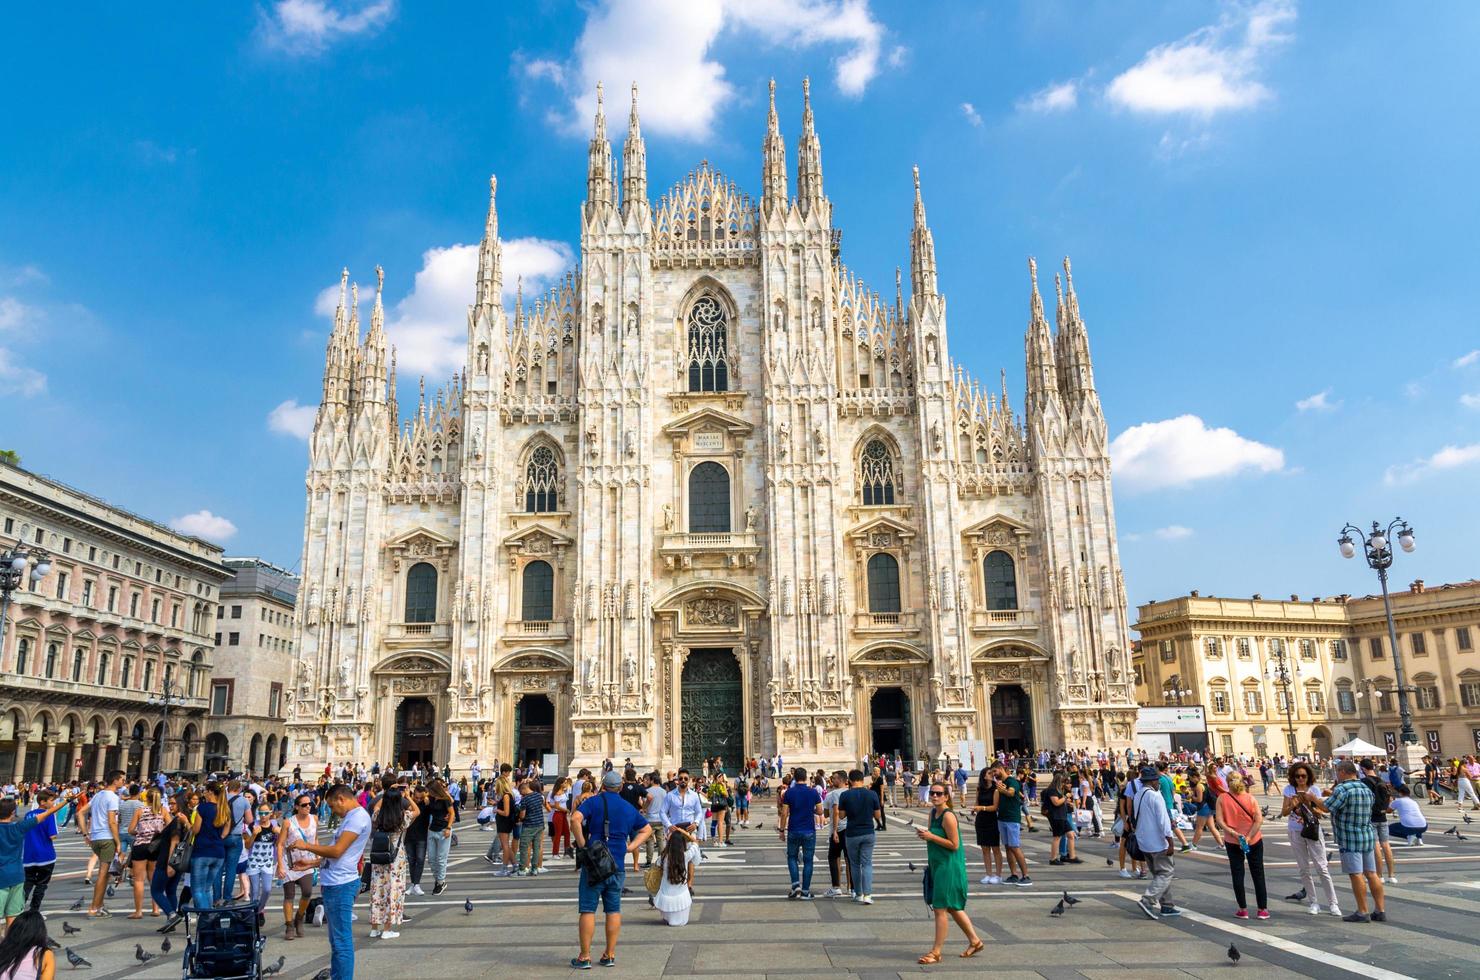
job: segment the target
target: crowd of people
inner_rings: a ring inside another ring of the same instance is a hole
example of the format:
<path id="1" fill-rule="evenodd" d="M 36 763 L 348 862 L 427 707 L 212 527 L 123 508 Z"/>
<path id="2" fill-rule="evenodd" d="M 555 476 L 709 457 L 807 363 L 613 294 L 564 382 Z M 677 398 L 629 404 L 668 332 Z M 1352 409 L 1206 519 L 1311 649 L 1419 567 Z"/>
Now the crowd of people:
<path id="1" fill-rule="evenodd" d="M 576 869 L 579 948 L 571 967 L 589 968 L 598 908 L 604 916 L 603 965 L 614 964 L 628 870 L 642 872 L 648 905 L 666 926 L 687 925 L 706 847 L 725 848 L 763 807 L 785 847 L 789 901 L 812 901 L 818 838 L 822 835 L 830 885 L 819 897 L 873 904 L 874 841 L 891 819 L 904 822 L 926 846 L 924 889 L 935 915 L 935 943 L 918 961 L 937 964 L 953 921 L 968 941 L 962 956 L 975 956 L 983 944 L 966 913 L 968 847 L 980 850 L 983 885 L 1031 888 L 1034 883 L 1021 835 L 1046 831 L 1050 866 L 1083 864 L 1078 841 L 1111 837 L 1121 877 L 1146 881 L 1139 908 L 1153 920 L 1181 914 L 1173 896 L 1176 855 L 1207 846 L 1221 848 L 1228 860 L 1236 918 L 1270 918 L 1263 831 L 1268 819 L 1285 819 L 1301 888 L 1288 898 L 1351 923 L 1386 920 L 1384 885 L 1397 882 L 1392 838 L 1421 846 L 1428 824 L 1423 807 L 1445 801 L 1441 789 L 1480 810 L 1480 765 L 1473 756 L 1407 774 L 1395 764 L 1338 760 L 1328 769 L 1309 762 L 1177 754 L 1153 760 L 1136 752 L 1004 754 L 975 770 L 944 760 L 865 759 L 853 770 L 787 769 L 781 758 L 751 759 L 732 769 L 717 757 L 692 770 L 638 772 L 629 762 L 547 778 L 538 764 L 474 766 L 454 780 L 450 768 L 402 771 L 361 764 L 257 780 L 247 777 L 130 782 L 117 770 L 96 783 L 7 786 L 0 797 L 0 906 L 8 931 L 0 946 L 0 978 L 16 970 L 10 951 L 46 933 L 38 915 L 56 864 L 55 839 L 68 825 L 88 841 L 86 916 L 109 917 L 106 899 L 126 884 L 132 891 L 131 919 L 159 918 L 158 932 L 175 930 L 185 909 L 251 902 L 263 927 L 272 908 L 281 908 L 283 941 L 301 939 L 306 921 L 328 926 L 333 977 L 353 976 L 355 900 L 369 892 L 369 937 L 394 941 L 409 920 L 405 898 L 420 895 L 429 868 L 431 895 L 443 893 L 458 827 L 491 833 L 484 857 L 497 877 L 541 876 L 548 860 L 572 861 Z M 1355 909 L 1344 915 L 1326 856 L 1334 842 Z"/>

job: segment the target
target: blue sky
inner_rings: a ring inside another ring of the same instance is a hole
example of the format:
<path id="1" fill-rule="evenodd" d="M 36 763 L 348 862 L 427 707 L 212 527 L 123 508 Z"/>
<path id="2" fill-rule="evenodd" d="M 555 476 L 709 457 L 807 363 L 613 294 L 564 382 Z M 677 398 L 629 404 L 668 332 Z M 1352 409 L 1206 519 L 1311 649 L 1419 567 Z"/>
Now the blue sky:
<path id="1" fill-rule="evenodd" d="M 1418 528 L 1419 552 L 1400 557 L 1396 580 L 1458 581 L 1480 573 L 1475 489 L 1480 486 L 1480 316 L 1476 313 L 1480 87 L 1480 6 L 1185 2 L 902 5 L 839 0 L 478 5 L 294 1 L 176 6 L 165 18 L 99 6 L 85 20 L 39 8 L 13 11 L 0 82 L 9 93 L 0 128 L 0 446 L 19 450 L 27 467 L 290 567 L 300 558 L 305 423 L 317 398 L 327 329 L 322 294 L 344 265 L 364 285 L 383 264 L 392 339 L 401 346 L 403 404 L 418 367 L 445 378 L 473 285 L 468 247 L 481 235 L 488 173 L 496 173 L 510 263 L 536 285 L 559 273 L 576 248 L 593 81 L 607 81 L 614 138 L 624 129 L 627 83 L 639 81 L 653 196 L 704 158 L 757 193 L 767 77 L 773 76 L 793 166 L 803 75 L 811 75 L 826 181 L 847 264 L 887 294 L 896 264 L 907 265 L 911 164 L 919 164 L 937 246 L 954 356 L 991 384 L 1002 367 L 1020 405 L 1029 254 L 1048 264 L 1072 255 L 1115 453 L 1118 518 L 1131 603 L 1183 593 L 1302 595 L 1371 591 L 1371 572 L 1338 557 L 1333 538 L 1343 522 L 1404 515 Z"/>

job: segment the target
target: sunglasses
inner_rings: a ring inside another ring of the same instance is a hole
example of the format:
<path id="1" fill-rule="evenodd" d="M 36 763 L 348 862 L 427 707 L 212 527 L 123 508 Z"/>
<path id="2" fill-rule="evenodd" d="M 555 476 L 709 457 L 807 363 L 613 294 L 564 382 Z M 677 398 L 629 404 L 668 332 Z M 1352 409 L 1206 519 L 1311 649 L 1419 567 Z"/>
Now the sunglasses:
<path id="1" fill-rule="evenodd" d="M 929 795 L 934 796 L 943 796 L 947 795 L 944 791 L 934 790 L 929 791 Z"/>

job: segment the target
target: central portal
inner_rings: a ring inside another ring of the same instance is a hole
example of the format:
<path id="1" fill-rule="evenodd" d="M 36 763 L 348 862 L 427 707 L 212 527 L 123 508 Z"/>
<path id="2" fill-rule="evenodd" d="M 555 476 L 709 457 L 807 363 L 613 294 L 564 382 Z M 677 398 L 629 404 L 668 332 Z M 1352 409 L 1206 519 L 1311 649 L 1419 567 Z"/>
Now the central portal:
<path id="1" fill-rule="evenodd" d="M 742 681 L 739 662 L 730 648 L 693 649 L 686 659 L 681 678 L 681 712 L 682 764 L 695 773 L 700 771 L 706 758 L 720 757 L 732 773 L 744 757 Z"/>
<path id="2" fill-rule="evenodd" d="M 1032 722 L 1029 699 L 1022 687 L 1018 685 L 1004 685 L 996 688 L 990 697 L 993 750 L 1021 752 L 1032 749 L 1031 726 Z"/>
<path id="3" fill-rule="evenodd" d="M 424 698 L 409 698 L 401 703 L 396 712 L 394 757 L 398 766 L 405 770 L 418 763 L 424 768 L 433 764 L 433 753 L 435 710 L 431 702 Z"/>
<path id="4" fill-rule="evenodd" d="M 520 699 L 515 712 L 515 727 L 516 765 L 523 765 L 532 762 L 543 762 L 544 756 L 555 752 L 555 707 L 547 695 L 526 695 Z"/>
<path id="5" fill-rule="evenodd" d="M 870 698 L 870 709 L 872 744 L 872 754 L 894 756 L 910 760 L 913 756 L 911 741 L 910 704 L 908 696 L 900 687 L 886 687 L 875 690 Z"/>

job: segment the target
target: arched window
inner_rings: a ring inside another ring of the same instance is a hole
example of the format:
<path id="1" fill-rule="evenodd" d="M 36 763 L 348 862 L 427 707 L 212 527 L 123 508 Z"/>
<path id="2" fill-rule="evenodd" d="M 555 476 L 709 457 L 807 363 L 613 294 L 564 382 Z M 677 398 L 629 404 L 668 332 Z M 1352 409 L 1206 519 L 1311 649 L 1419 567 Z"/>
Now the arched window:
<path id="1" fill-rule="evenodd" d="M 880 552 L 874 555 L 868 561 L 867 572 L 869 611 L 873 613 L 896 613 L 901 611 L 899 568 L 897 559 L 892 554 Z"/>
<path id="2" fill-rule="evenodd" d="M 558 485 L 559 471 L 554 451 L 549 446 L 538 446 L 532 453 L 526 468 L 524 506 L 526 513 L 549 513 L 559 510 Z"/>
<path id="3" fill-rule="evenodd" d="M 422 562 L 412 566 L 407 575 L 406 588 L 405 623 L 430 623 L 435 621 L 437 604 L 437 572 L 431 564 Z"/>
<path id="4" fill-rule="evenodd" d="M 27 663 L 30 649 L 30 640 L 27 638 L 22 638 L 18 640 L 16 666 L 16 673 L 22 675 L 26 673 L 28 664 Z"/>
<path id="5" fill-rule="evenodd" d="M 47 648 L 44 673 L 46 678 L 54 678 L 56 669 L 58 656 L 58 645 L 54 643 L 49 643 Z"/>
<path id="6" fill-rule="evenodd" d="M 689 475 L 689 519 L 688 532 L 693 533 L 714 533 L 731 531 L 731 512 L 729 474 L 720 464 L 713 462 L 703 462 L 694 468 Z"/>
<path id="7" fill-rule="evenodd" d="M 996 550 L 989 553 L 984 560 L 984 574 L 987 608 L 991 610 L 1014 610 L 1018 608 L 1014 563 L 1010 555 L 1003 551 Z"/>
<path id="8" fill-rule="evenodd" d="M 75 682 L 81 682 L 85 659 L 85 649 L 78 648 L 74 651 L 74 655 L 71 679 Z"/>
<path id="9" fill-rule="evenodd" d="M 724 308 L 716 298 L 706 295 L 696 300 L 688 315 L 689 390 L 694 392 L 707 391 L 723 392 L 728 390 L 727 317 Z"/>
<path id="10" fill-rule="evenodd" d="M 894 505 L 896 498 L 896 477 L 892 454 L 883 440 L 875 439 L 868 442 L 864 448 L 860 462 L 860 480 L 864 505 Z"/>
<path id="11" fill-rule="evenodd" d="M 551 564 L 542 560 L 527 563 L 524 567 L 522 575 L 522 620 L 527 621 L 547 622 L 553 619 L 553 570 Z"/>

